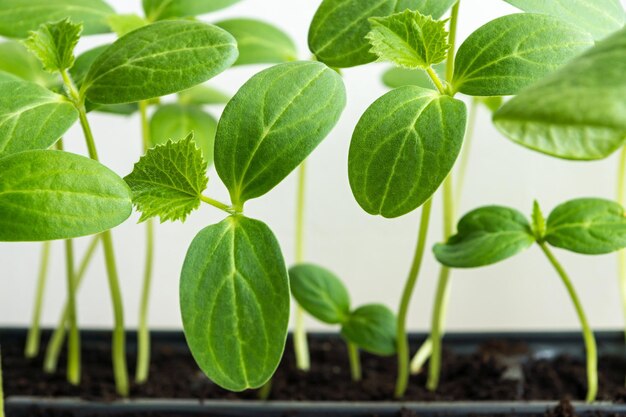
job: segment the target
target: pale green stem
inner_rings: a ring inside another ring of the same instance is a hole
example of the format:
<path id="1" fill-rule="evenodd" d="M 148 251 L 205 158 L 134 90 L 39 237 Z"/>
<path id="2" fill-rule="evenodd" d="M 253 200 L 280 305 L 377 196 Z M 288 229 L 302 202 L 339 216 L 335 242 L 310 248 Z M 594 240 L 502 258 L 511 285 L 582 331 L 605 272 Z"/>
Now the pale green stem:
<path id="1" fill-rule="evenodd" d="M 47 346 L 44 364 L 44 371 L 48 373 L 52 373 L 56 371 L 59 357 L 66 335 L 66 331 L 68 324 L 69 308 L 67 300 L 57 326 L 54 331 Z M 84 255 L 79 268 L 76 273 L 75 278 L 76 291 L 78 291 L 81 285 L 87 269 L 92 259 L 100 239 L 99 235 L 93 237 Z"/>
<path id="2" fill-rule="evenodd" d="M 406 323 L 411 299 L 421 267 L 426 244 L 428 230 L 432 205 L 432 201 L 430 198 L 422 207 L 417 243 L 412 263 L 403 291 L 399 307 L 397 319 L 397 342 L 398 364 L 397 377 L 394 396 L 397 398 L 403 397 L 407 388 L 409 377 L 409 345 L 406 328 Z"/>
<path id="3" fill-rule="evenodd" d="M 43 298 L 45 291 L 49 263 L 51 242 L 48 241 L 43 243 L 41 256 L 39 273 L 37 283 L 34 308 L 31 325 L 29 329 L 25 349 L 25 356 L 28 358 L 33 358 L 37 356 L 39 352 L 41 331 L 40 330 L 40 322 L 43 304 Z"/>
<path id="4" fill-rule="evenodd" d="M 271 393 L 272 385 L 272 379 L 270 379 L 258 390 L 257 394 L 257 398 L 260 400 L 264 401 L 268 399 Z"/>
<path id="5" fill-rule="evenodd" d="M 234 214 L 238 212 L 233 207 L 221 202 L 207 196 L 201 195 L 200 197 L 201 201 L 202 201 L 212 206 L 228 213 L 229 214 Z"/>
<path id="6" fill-rule="evenodd" d="M 77 323 L 76 292 L 76 281 L 74 271 L 74 258 L 73 241 L 70 239 L 65 240 L 66 258 L 67 283 L 68 305 L 68 328 L 69 326 L 68 345 L 67 378 L 69 382 L 74 385 L 78 385 L 80 382 L 81 363 L 80 354 L 80 336 Z"/>
<path id="7" fill-rule="evenodd" d="M 465 180 L 470 157 L 472 141 L 473 140 L 478 110 L 478 101 L 476 98 L 472 98 L 468 114 L 468 118 L 467 127 L 457 171 L 456 172 L 456 179 L 455 200 L 457 203 L 457 210 L 461 199 Z"/>
<path id="8" fill-rule="evenodd" d="M 440 94 L 446 94 L 446 90 L 445 87 L 441 81 L 439 77 L 433 69 L 432 67 L 427 67 L 426 71 L 435 85 Z"/>
<path id="9" fill-rule="evenodd" d="M 540 247 L 562 280 L 574 305 L 576 312 L 582 328 L 583 336 L 586 352 L 586 360 L 587 380 L 588 386 L 586 398 L 586 402 L 593 402 L 596 398 L 598 387 L 597 354 L 596 342 L 592 331 L 590 327 L 579 298 L 570 279 L 564 269 L 544 242 L 539 242 Z"/>
<path id="10" fill-rule="evenodd" d="M 302 162 L 298 170 L 298 183 L 296 207 L 295 249 L 295 260 L 296 264 L 303 262 L 304 258 L 304 230 L 305 216 L 304 212 L 305 206 L 306 168 L 306 162 Z M 307 372 L 310 368 L 310 358 L 305 323 L 305 315 L 303 310 L 296 302 L 295 313 L 294 342 L 294 346 L 297 368 Z"/>
<path id="11" fill-rule="evenodd" d="M 362 378 L 362 372 L 360 359 L 360 355 L 358 346 L 353 343 L 346 341 L 347 348 L 350 366 L 351 374 L 352 381 L 360 381 Z"/>
<path id="12" fill-rule="evenodd" d="M 626 341 L 626 250 L 620 250 L 618 253 L 618 274 L 624 322 L 624 336 Z M 617 188 L 617 200 L 620 205 L 625 206 L 626 202 L 626 145 L 621 151 L 618 169 Z"/>
<path id="13" fill-rule="evenodd" d="M 4 404 L 3 381 L 2 374 L 2 361 L 1 348 L 0 350 L 0 417 L 5 417 Z"/>

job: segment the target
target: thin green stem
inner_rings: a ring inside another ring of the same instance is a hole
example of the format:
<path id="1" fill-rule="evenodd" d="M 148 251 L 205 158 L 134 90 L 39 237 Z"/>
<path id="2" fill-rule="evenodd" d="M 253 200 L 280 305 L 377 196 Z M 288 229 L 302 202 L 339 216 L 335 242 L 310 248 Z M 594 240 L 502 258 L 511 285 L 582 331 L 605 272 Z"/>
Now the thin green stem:
<path id="1" fill-rule="evenodd" d="M 478 101 L 476 98 L 472 98 L 468 114 L 467 127 L 457 171 L 456 172 L 456 178 L 455 201 L 460 202 L 462 196 L 464 184 L 470 157 L 472 141 L 474 136 L 477 116 L 478 105 Z M 457 204 L 457 210 L 459 205 Z M 459 213 L 455 213 L 456 216 Z"/>
<path id="2" fill-rule="evenodd" d="M 438 91 L 442 94 L 446 94 L 446 89 L 439 77 L 433 69 L 432 67 L 428 67 L 426 70 L 427 74 L 428 74 L 435 85 Z"/>
<path id="3" fill-rule="evenodd" d="M 411 299 L 421 267 L 425 249 L 432 205 L 432 201 L 430 198 L 422 207 L 417 243 L 412 263 L 401 298 L 397 319 L 397 340 L 398 362 L 398 371 L 395 389 L 395 397 L 400 398 L 404 396 L 407 388 L 409 377 L 409 345 L 406 328 L 406 322 Z"/>
<path id="4" fill-rule="evenodd" d="M 67 319 L 69 330 L 68 345 L 67 377 L 70 384 L 77 385 L 80 383 L 81 362 L 80 341 L 80 336 L 77 321 L 76 294 L 76 282 L 74 270 L 74 255 L 73 242 L 70 238 L 65 241 L 67 281 L 68 307 L 68 315 Z"/>
<path id="5" fill-rule="evenodd" d="M 60 354 L 66 335 L 66 331 L 68 324 L 69 307 L 67 300 L 61 315 L 61 316 L 48 344 L 44 361 L 44 371 L 48 373 L 52 373 L 56 371 Z M 79 290 L 85 276 L 87 269 L 90 264 L 100 239 L 100 235 L 96 235 L 92 239 L 86 251 L 75 275 L 75 280 L 76 292 Z"/>
<path id="6" fill-rule="evenodd" d="M 546 242 L 539 242 L 539 245 L 550 262 L 557 272 L 566 288 L 573 303 L 582 328 L 584 342 L 586 351 L 587 363 L 587 378 L 588 388 L 586 398 L 586 402 L 593 402 L 596 398 L 598 387 L 597 352 L 595 337 L 590 327 L 579 298 L 569 277 L 562 266 L 545 243 Z"/>
<path id="7" fill-rule="evenodd" d="M 360 359 L 360 355 L 358 346 L 353 343 L 346 341 L 348 356 L 350 365 L 351 377 L 352 381 L 356 382 L 362 380 L 362 371 Z"/>
<path id="8" fill-rule="evenodd" d="M 626 341 L 626 250 L 622 250 L 618 252 L 618 271 L 619 285 L 623 310 L 624 328 L 624 336 Z M 626 146 L 621 150 L 618 168 L 617 189 L 617 200 L 622 206 L 626 206 Z"/>
<path id="9" fill-rule="evenodd" d="M 211 198 L 207 196 L 201 195 L 200 197 L 202 201 L 212 206 L 228 213 L 229 214 L 236 214 L 237 210 L 233 207 L 221 202 Z"/>
<path id="10" fill-rule="evenodd" d="M 296 264 L 303 262 L 304 258 L 304 240 L 305 218 L 306 175 L 306 162 L 302 162 L 298 170 L 298 182 L 296 207 L 295 244 L 295 260 Z M 297 368 L 307 372 L 310 368 L 310 359 L 305 322 L 305 314 L 303 309 L 296 302 L 295 313 L 294 340 L 294 346 Z"/>
<path id="11" fill-rule="evenodd" d="M 2 374 L 2 358 L 1 347 L 0 349 L 0 417 L 5 417 L 4 404 L 3 381 Z"/>
<path id="12" fill-rule="evenodd" d="M 446 62 L 446 81 L 451 84 L 454 71 L 454 60 L 456 48 L 456 42 L 457 28 L 459 12 L 460 4 L 460 0 L 452 7 L 449 28 L 449 33 L 448 42 L 450 46 Z"/>
<path id="13" fill-rule="evenodd" d="M 31 324 L 28 333 L 25 349 L 25 356 L 28 358 L 33 358 L 37 356 L 39 352 L 41 331 L 40 330 L 40 321 L 42 312 L 43 302 L 48 271 L 50 254 L 51 242 L 48 241 L 43 243 L 41 255 L 40 266 L 37 283 L 34 308 Z"/>
<path id="14" fill-rule="evenodd" d="M 272 385 L 272 379 L 270 379 L 258 390 L 257 394 L 257 398 L 260 400 L 264 401 L 268 400 L 271 393 Z"/>

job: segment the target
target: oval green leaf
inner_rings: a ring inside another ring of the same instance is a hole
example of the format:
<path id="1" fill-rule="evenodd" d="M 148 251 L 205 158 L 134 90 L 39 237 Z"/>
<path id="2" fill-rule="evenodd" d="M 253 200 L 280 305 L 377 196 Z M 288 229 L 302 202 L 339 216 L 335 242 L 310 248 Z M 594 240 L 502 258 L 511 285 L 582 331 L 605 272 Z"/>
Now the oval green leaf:
<path id="1" fill-rule="evenodd" d="M 406 86 L 389 92 L 377 100 L 368 108 L 359 121 L 352 137 L 348 161 L 348 171 L 351 189 L 359 205 L 368 213 L 391 218 L 406 214 L 420 206 L 431 197 L 452 169 L 461 148 L 465 131 L 466 111 L 464 103 L 448 96 L 442 96 L 434 91 L 412 86 Z"/>
<path id="2" fill-rule="evenodd" d="M 108 104 L 129 103 L 161 96 L 184 90 L 208 80 L 232 65 L 238 56 L 235 39 L 221 28 L 195 21 L 165 21 L 155 23 L 138 29 L 120 38 L 99 56 L 91 66 L 81 89 L 82 94 L 95 103 Z"/>
<path id="3" fill-rule="evenodd" d="M 9 74 L 0 72 L 0 122 L 0 156 L 3 156 L 27 150 L 46 149 L 55 143 L 74 123 L 78 119 L 78 114 L 74 106 L 62 96 L 54 93 L 37 84 L 22 80 Z"/>
<path id="4" fill-rule="evenodd" d="M 34 150 L 11 155 L 0 159 L 0 232 L 0 241 L 38 241 L 73 238 L 98 233 L 112 228 L 120 224 L 128 218 L 132 210 L 130 190 L 124 181 L 112 171 L 96 161 L 77 155 L 65 152 L 48 150 Z"/>
<path id="5" fill-rule="evenodd" d="M 215 144 L 215 166 L 220 177 L 229 190 L 234 205 L 242 205 L 248 200 L 265 194 L 280 182 L 308 156 L 327 135 L 337 122 L 345 106 L 346 94 L 341 76 L 320 62 L 294 62 L 278 65 L 258 73 L 245 83 L 227 105 L 219 122 Z"/>
<path id="6" fill-rule="evenodd" d="M 531 246 L 536 241 L 530 226 L 525 216 L 516 210 L 499 206 L 488 206 L 473 210 L 461 218 L 458 224 L 458 232 L 445 243 L 435 245 L 433 251 L 438 261 L 447 267 L 464 268 L 479 267 L 496 263 L 511 257 Z"/>
<path id="7" fill-rule="evenodd" d="M 626 247 L 626 219 L 623 206 L 615 202 L 597 198 L 582 198 L 569 201 L 558 206 L 551 212 L 547 219 L 545 240 L 553 246 L 578 253 L 591 255 L 611 253 Z"/>
<path id="8" fill-rule="evenodd" d="M 289 270 L 291 289 L 292 294 L 300 306 L 310 315 L 325 323 L 332 324 L 337 324 L 345 322 L 350 314 L 350 298 L 347 290 L 339 278 L 329 270 L 313 264 L 300 264 L 293 267 Z"/>
<path id="9" fill-rule="evenodd" d="M 263 222 L 238 216 L 228 218 L 218 224 L 203 229 L 194 239 L 188 251 L 182 270 L 180 285 L 180 304 L 185 335 L 190 349 L 199 366 L 210 379 L 223 388 L 233 391 L 240 391 L 265 385 L 279 364 L 284 349 L 288 327 L 290 298 L 288 276 L 280 248 L 271 230 Z"/>
<path id="10" fill-rule="evenodd" d="M 208 105 L 225 104 L 229 101 L 231 97 L 225 93 L 212 87 L 205 85 L 199 85 L 178 93 L 179 103 L 187 105 Z"/>
<path id="11" fill-rule="evenodd" d="M 146 15 L 149 20 L 153 21 L 166 19 L 192 17 L 205 14 L 225 8 L 237 3 L 242 0 L 143 0 L 143 8 Z"/>
<path id="12" fill-rule="evenodd" d="M 474 96 L 499 96 L 516 94 L 523 88 L 542 78 L 593 45 L 593 38 L 587 33 L 557 18 L 545 15 L 521 13 L 502 17 L 487 23 L 468 37 L 460 47 L 456 56 L 453 83 L 455 91 Z"/>
<path id="13" fill-rule="evenodd" d="M 363 350 L 375 354 L 385 356 L 393 355 L 396 351 L 397 345 L 396 340 L 397 330 L 397 321 L 395 316 L 386 306 L 378 304 L 370 304 L 359 307 L 351 313 L 347 321 L 342 326 L 341 333 L 343 337 Z"/>
<path id="14" fill-rule="evenodd" d="M 626 41 L 626 28 L 600 43 L 557 72 L 523 91 L 519 95 L 508 102 L 494 115 L 494 122 L 499 131 L 514 142 L 533 150 L 564 159 L 583 160 L 594 160 L 604 158 L 623 146 L 626 136 Z"/>
<path id="15" fill-rule="evenodd" d="M 296 47 L 292 39 L 284 32 L 275 26 L 259 20 L 238 18 L 220 21 L 214 24 L 228 32 L 236 39 L 239 55 L 235 65 L 240 65 L 270 63 L 281 63 L 297 60 L 297 52 Z"/>
<path id="16" fill-rule="evenodd" d="M 0 43 L 0 55 L 2 58 L 0 61 L 0 70 L 9 73 L 27 81 L 35 83 L 48 88 L 60 83 L 58 77 L 43 70 L 41 64 L 36 57 L 32 54 L 18 41 L 7 41 Z"/>
<path id="17" fill-rule="evenodd" d="M 26 38 L 30 31 L 38 29 L 41 24 L 68 18 L 74 23 L 83 23 L 83 35 L 89 35 L 110 32 L 106 19 L 115 12 L 107 3 L 101 0 L 0 0 L 0 36 L 16 38 Z"/>

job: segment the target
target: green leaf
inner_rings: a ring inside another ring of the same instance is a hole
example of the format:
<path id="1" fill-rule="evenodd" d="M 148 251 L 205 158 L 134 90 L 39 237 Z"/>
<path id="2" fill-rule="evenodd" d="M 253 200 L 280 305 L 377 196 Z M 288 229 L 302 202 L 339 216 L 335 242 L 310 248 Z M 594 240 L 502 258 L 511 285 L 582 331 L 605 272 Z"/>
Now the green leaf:
<path id="1" fill-rule="evenodd" d="M 442 96 L 434 91 L 412 86 L 407 86 L 390 91 L 372 104 L 359 120 L 352 137 L 348 161 L 348 172 L 351 189 L 359 205 L 368 213 L 393 218 L 411 212 L 429 199 L 439 187 L 454 165 L 461 148 L 465 131 L 466 111 L 464 103 L 448 96 Z"/>
<path id="2" fill-rule="evenodd" d="M 149 150 L 135 165 L 132 173 L 124 178 L 132 191 L 133 203 L 142 214 L 140 221 L 156 216 L 160 217 L 161 222 L 179 220 L 184 221 L 189 214 L 200 206 L 202 192 L 206 189 L 208 181 L 206 174 L 207 165 L 193 139 L 193 134 L 189 134 L 186 138 L 175 142 L 170 141 L 163 145 L 159 145 Z"/>
<path id="3" fill-rule="evenodd" d="M 242 0 L 143 0 L 143 9 L 148 19 L 152 21 L 167 19 L 189 17 L 201 15 L 205 14 L 225 8 L 237 3 Z"/>
<path id="4" fill-rule="evenodd" d="M 461 218 L 458 224 L 458 232 L 445 243 L 435 245 L 433 251 L 438 261 L 444 265 L 457 268 L 465 268 L 478 267 L 493 264 L 511 257 L 531 246 L 536 241 L 526 217 L 517 210 L 499 206 L 488 206 L 473 210 Z"/>
<path id="5" fill-rule="evenodd" d="M 84 81 L 92 65 L 101 54 L 111 46 L 105 44 L 86 51 L 76 57 L 73 67 L 69 71 L 75 84 L 78 88 L 82 87 Z"/>
<path id="6" fill-rule="evenodd" d="M 345 322 L 350 314 L 350 298 L 347 290 L 339 278 L 329 270 L 313 264 L 299 264 L 289 269 L 290 283 L 292 294 L 300 306 L 310 315 L 325 323 L 332 324 L 337 324 Z"/>
<path id="7" fill-rule="evenodd" d="M 438 19 L 444 15 L 458 0 L 399 0 L 395 10 L 398 12 L 403 11 L 406 9 L 416 10 L 423 14 L 423 15 L 430 16 L 434 19 Z"/>
<path id="8" fill-rule="evenodd" d="M 374 354 L 386 356 L 395 354 L 397 345 L 396 340 L 397 327 L 396 317 L 386 306 L 378 304 L 369 304 L 358 308 L 351 313 L 347 321 L 343 325 L 341 331 L 342 336 L 363 350 Z"/>
<path id="9" fill-rule="evenodd" d="M 108 16 L 107 21 L 112 30 L 116 33 L 118 37 L 122 37 L 128 33 L 147 25 L 149 22 L 142 17 L 135 14 L 123 14 L 121 15 L 115 14 Z"/>
<path id="10" fill-rule="evenodd" d="M 186 340 L 197 363 L 209 378 L 220 386 L 231 391 L 239 391 L 260 387 L 268 381 L 279 364 L 284 349 L 288 328 L 290 301 L 288 275 L 279 245 L 270 229 L 263 222 L 239 216 L 235 216 L 203 229 L 194 239 L 188 251 L 182 270 L 180 285 L 180 304 Z"/>
<path id="11" fill-rule="evenodd" d="M 550 155 L 566 159 L 583 160 L 592 160 L 605 158 L 623 145 L 626 138 L 626 76 L 626 28 L 608 39 L 600 42 L 594 47 L 557 72 L 525 90 L 504 105 L 494 116 L 494 122 L 499 131 L 515 142 L 531 149 Z"/>
<path id="12" fill-rule="evenodd" d="M 487 23 L 470 35 L 460 47 L 456 57 L 453 81 L 455 91 L 474 96 L 499 96 L 516 94 L 523 88 L 544 77 L 593 45 L 593 39 L 589 34 L 557 18 L 544 15 L 522 13 L 504 16 Z"/>
<path id="13" fill-rule="evenodd" d="M 625 21 L 624 10 L 619 0 L 578 0 L 556 1 L 534 0 L 504 0 L 508 3 L 526 12 L 539 13 L 551 15 L 567 21 L 591 34 L 597 40 L 601 39 L 623 27 Z"/>
<path id="14" fill-rule="evenodd" d="M 20 78 L 40 85 L 48 88 L 58 84 L 58 77 L 43 70 L 40 62 L 23 46 L 21 42 L 15 41 L 0 42 L 0 56 L 4 57 L 0 61 L 0 70 L 14 75 Z"/>
<path id="15" fill-rule="evenodd" d="M 81 91 L 91 101 L 102 104 L 112 104 L 133 102 L 161 96 L 181 91 L 208 80 L 232 65 L 238 56 L 234 38 L 222 29 L 215 26 L 193 21 L 164 21 L 145 26 L 122 37 L 115 42 L 96 59 L 86 77 Z"/>
<path id="16" fill-rule="evenodd" d="M 297 60 L 297 52 L 296 47 L 292 39 L 284 32 L 275 26 L 259 20 L 238 18 L 220 21 L 214 24 L 228 32 L 236 39 L 239 52 L 239 56 L 234 65 L 258 64 L 265 63 L 281 63 Z"/>
<path id="17" fill-rule="evenodd" d="M 623 206 L 615 202 L 597 198 L 581 198 L 566 202 L 556 207 L 550 214 L 547 220 L 547 227 L 545 239 L 551 245 L 577 253 L 594 255 L 611 253 L 626 247 L 626 219 Z"/>
<path id="18" fill-rule="evenodd" d="M 74 49 L 78 42 L 82 31 L 82 24 L 74 24 L 67 18 L 54 23 L 42 24 L 37 31 L 33 31 L 28 38 L 24 41 L 24 45 L 41 61 L 45 70 L 51 73 L 62 72 L 71 68 L 74 64 L 75 59 L 74 54 Z"/>
<path id="19" fill-rule="evenodd" d="M 409 69 L 396 67 L 392 67 L 385 71 L 382 78 L 384 85 L 390 88 L 396 88 L 411 85 L 423 88 L 426 88 L 435 90 L 436 88 L 432 80 L 424 70 L 418 69 Z M 438 75 L 443 79 L 443 72 L 445 72 L 445 63 L 433 65 L 433 68 Z"/>
<path id="20" fill-rule="evenodd" d="M 280 182 L 308 156 L 327 135 L 337 122 L 346 102 L 346 93 L 341 76 L 320 62 L 295 62 L 278 65 L 258 73 L 245 83 L 227 105 L 219 122 L 215 144 L 215 163 L 218 174 L 229 190 L 233 204 L 242 206 L 245 201 L 265 194 Z"/>
<path id="21" fill-rule="evenodd" d="M 129 189 L 122 179 L 109 169 L 94 160 L 66 152 L 47 150 L 33 150 L 0 158 L 0 237 L 0 241 L 36 241 L 72 238 L 94 234 L 113 228 L 127 219 L 132 209 Z"/>
<path id="22" fill-rule="evenodd" d="M 163 144 L 170 140 L 175 141 L 186 136 L 191 132 L 193 133 L 193 139 L 202 152 L 203 158 L 208 165 L 212 164 L 213 158 L 213 148 L 217 126 L 217 122 L 212 116 L 196 106 L 186 106 L 178 104 L 168 104 L 159 107 L 152 117 L 150 123 L 150 134 L 153 145 Z"/>
<path id="23" fill-rule="evenodd" d="M 30 32 L 38 29 L 42 24 L 68 18 L 76 24 L 83 23 L 83 35 L 89 35 L 110 32 L 106 21 L 107 17 L 115 12 L 104 0 L 0 0 L 0 36 L 15 38 L 26 38 Z"/>
<path id="24" fill-rule="evenodd" d="M 218 90 L 206 85 L 198 85 L 196 86 L 178 93 L 179 101 L 181 104 L 192 105 L 204 105 L 225 104 L 230 100 L 230 96 Z"/>
<path id="25" fill-rule="evenodd" d="M 478 97 L 479 102 L 489 109 L 492 113 L 495 113 L 502 106 L 503 102 L 503 97 L 499 96 L 490 96 L 486 97 Z"/>
<path id="26" fill-rule="evenodd" d="M 366 37 L 372 46 L 371 52 L 377 55 L 381 61 L 389 61 L 400 67 L 411 69 L 426 69 L 445 60 L 449 48 L 448 37 L 444 21 L 436 21 L 415 11 L 405 10 L 404 12 L 391 15 L 386 17 L 370 18 L 371 30 Z"/>
<path id="27" fill-rule="evenodd" d="M 9 74 L 0 72 L 0 122 L 0 156 L 2 156 L 27 150 L 46 149 L 55 143 L 74 123 L 79 118 L 75 107 L 62 96 L 54 93 L 36 84 L 22 80 Z"/>

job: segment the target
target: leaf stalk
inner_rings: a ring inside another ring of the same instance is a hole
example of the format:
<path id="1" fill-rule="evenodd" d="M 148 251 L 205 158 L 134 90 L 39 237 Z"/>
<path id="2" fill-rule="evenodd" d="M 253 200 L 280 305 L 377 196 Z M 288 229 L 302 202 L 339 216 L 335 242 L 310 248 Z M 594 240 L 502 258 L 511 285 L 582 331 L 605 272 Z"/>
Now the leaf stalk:
<path id="1" fill-rule="evenodd" d="M 39 354 L 41 332 L 40 329 L 40 322 L 43 304 L 43 298 L 45 291 L 49 265 L 51 242 L 47 241 L 43 243 L 42 248 L 39 273 L 38 276 L 35 300 L 31 324 L 29 328 L 25 349 L 25 358 L 34 358 Z"/>

